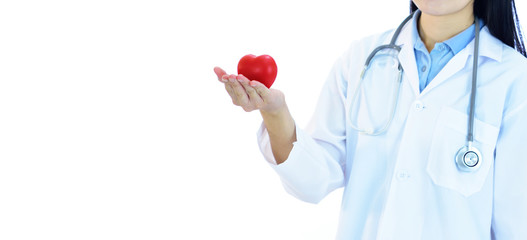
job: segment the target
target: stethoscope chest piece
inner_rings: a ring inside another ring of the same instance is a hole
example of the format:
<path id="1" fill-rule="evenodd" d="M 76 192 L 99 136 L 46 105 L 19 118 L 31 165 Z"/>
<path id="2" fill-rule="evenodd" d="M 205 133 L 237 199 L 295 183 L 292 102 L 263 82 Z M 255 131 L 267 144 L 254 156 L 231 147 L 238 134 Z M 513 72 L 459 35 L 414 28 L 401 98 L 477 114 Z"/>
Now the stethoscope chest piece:
<path id="1" fill-rule="evenodd" d="M 482 156 L 478 149 L 474 147 L 467 145 L 465 146 L 464 146 L 460 149 L 459 150 L 456 155 L 456 162 L 457 166 L 460 171 L 469 172 L 473 172 L 479 169 L 482 163 Z"/>

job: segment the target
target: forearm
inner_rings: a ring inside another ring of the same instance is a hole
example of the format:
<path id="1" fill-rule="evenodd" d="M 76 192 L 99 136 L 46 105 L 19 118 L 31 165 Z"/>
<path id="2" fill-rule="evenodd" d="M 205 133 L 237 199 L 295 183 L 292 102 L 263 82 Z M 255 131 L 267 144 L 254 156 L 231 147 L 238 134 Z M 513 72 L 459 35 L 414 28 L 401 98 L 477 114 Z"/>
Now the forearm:
<path id="1" fill-rule="evenodd" d="M 264 121 L 263 125 L 258 132 L 258 141 L 260 149 L 271 167 L 277 172 L 287 192 L 301 200 L 311 203 L 319 203 L 327 194 L 335 189 L 343 186 L 343 171 L 340 159 L 343 159 L 345 153 L 333 151 L 332 146 L 337 150 L 343 148 L 332 144 L 331 139 L 319 134 L 320 139 L 314 139 L 309 132 L 305 132 L 301 128 L 297 128 L 288 111 L 285 109 L 279 114 L 267 114 L 263 111 Z M 337 145 L 341 145 L 346 144 L 342 137 L 338 139 Z"/>
<path id="2" fill-rule="evenodd" d="M 279 110 L 275 112 L 271 113 L 264 111 L 260 111 L 263 118 L 264 124 L 267 129 L 273 154 L 277 164 L 280 164 L 286 161 L 293 147 L 293 143 L 297 140 L 296 136 L 295 125 L 294 121 L 290 113 L 286 104 L 284 104 L 284 107 Z"/>

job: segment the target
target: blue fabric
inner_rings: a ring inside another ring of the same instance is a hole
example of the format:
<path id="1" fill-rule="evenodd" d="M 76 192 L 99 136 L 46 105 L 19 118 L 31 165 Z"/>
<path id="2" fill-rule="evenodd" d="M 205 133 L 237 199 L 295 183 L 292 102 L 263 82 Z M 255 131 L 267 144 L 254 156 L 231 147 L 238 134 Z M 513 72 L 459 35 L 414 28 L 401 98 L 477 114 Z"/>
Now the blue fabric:
<path id="1" fill-rule="evenodd" d="M 418 36 L 415 42 L 414 48 L 420 84 L 421 93 L 424 89 L 453 57 L 463 49 L 471 42 L 475 35 L 474 31 L 475 29 L 475 23 L 462 32 L 451 38 L 443 42 L 437 42 L 431 52 L 429 53 L 425 45 L 419 36 L 417 24 L 414 24 L 414 36 Z M 482 27 L 482 21 L 480 21 L 480 27 Z"/>

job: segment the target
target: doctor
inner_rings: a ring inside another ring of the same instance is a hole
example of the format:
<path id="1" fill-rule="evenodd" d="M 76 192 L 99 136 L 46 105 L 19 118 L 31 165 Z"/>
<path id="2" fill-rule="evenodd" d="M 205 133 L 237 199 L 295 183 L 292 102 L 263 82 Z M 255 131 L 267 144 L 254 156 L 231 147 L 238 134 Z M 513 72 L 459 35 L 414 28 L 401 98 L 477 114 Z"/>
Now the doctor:
<path id="1" fill-rule="evenodd" d="M 227 74 L 221 68 L 215 68 L 215 72 L 236 105 L 247 111 L 259 110 L 264 120 L 258 135 L 261 152 L 280 177 L 287 191 L 301 200 L 316 203 L 337 188 L 344 187 L 337 239 L 415 239 L 438 240 L 453 239 L 474 240 L 497 239 L 502 240 L 527 239 L 527 61 L 513 0 L 412 0 L 411 5 L 412 13 L 406 23 L 401 24 L 400 33 L 393 30 L 355 42 L 336 63 L 323 89 L 312 121 L 305 130 L 296 126 L 288 110 L 283 93 L 241 76 Z M 395 47 L 385 48 L 370 58 L 370 53 L 379 46 L 389 44 L 393 37 Z"/>

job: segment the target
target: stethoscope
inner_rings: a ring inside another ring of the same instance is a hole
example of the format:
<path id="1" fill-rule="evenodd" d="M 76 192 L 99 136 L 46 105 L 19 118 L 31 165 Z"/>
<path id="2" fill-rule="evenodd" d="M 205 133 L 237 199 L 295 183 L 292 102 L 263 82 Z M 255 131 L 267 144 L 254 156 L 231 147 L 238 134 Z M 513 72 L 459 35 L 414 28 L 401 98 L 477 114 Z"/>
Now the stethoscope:
<path id="1" fill-rule="evenodd" d="M 455 157 L 455 161 L 459 171 L 470 172 L 476 171 L 481 166 L 482 156 L 480 152 L 473 144 L 474 115 L 477 79 L 478 54 L 479 42 L 479 34 L 480 30 L 479 26 L 479 22 L 477 18 L 475 18 L 475 40 L 473 61 L 472 82 L 470 100 L 468 126 L 468 131 L 465 145 L 458 150 Z M 352 96 L 350 106 L 354 105 L 360 88 L 364 80 L 364 77 L 370 65 L 372 60 L 379 51 L 388 49 L 395 50 L 398 54 L 402 48 L 395 43 L 402 29 L 413 16 L 411 13 L 397 28 L 389 44 L 379 46 L 372 51 L 366 60 L 364 67 L 361 73 L 359 81 Z M 362 129 L 357 126 L 354 122 L 353 124 L 351 114 L 348 122 L 352 128 L 356 130 L 360 133 L 373 136 L 382 134 L 387 131 L 393 119 L 399 95 L 399 91 L 402 80 L 403 69 L 398 59 L 398 74 L 396 86 L 392 107 L 389 113 L 388 121 L 378 129 Z M 415 14 L 421 14 L 418 9 Z"/>

